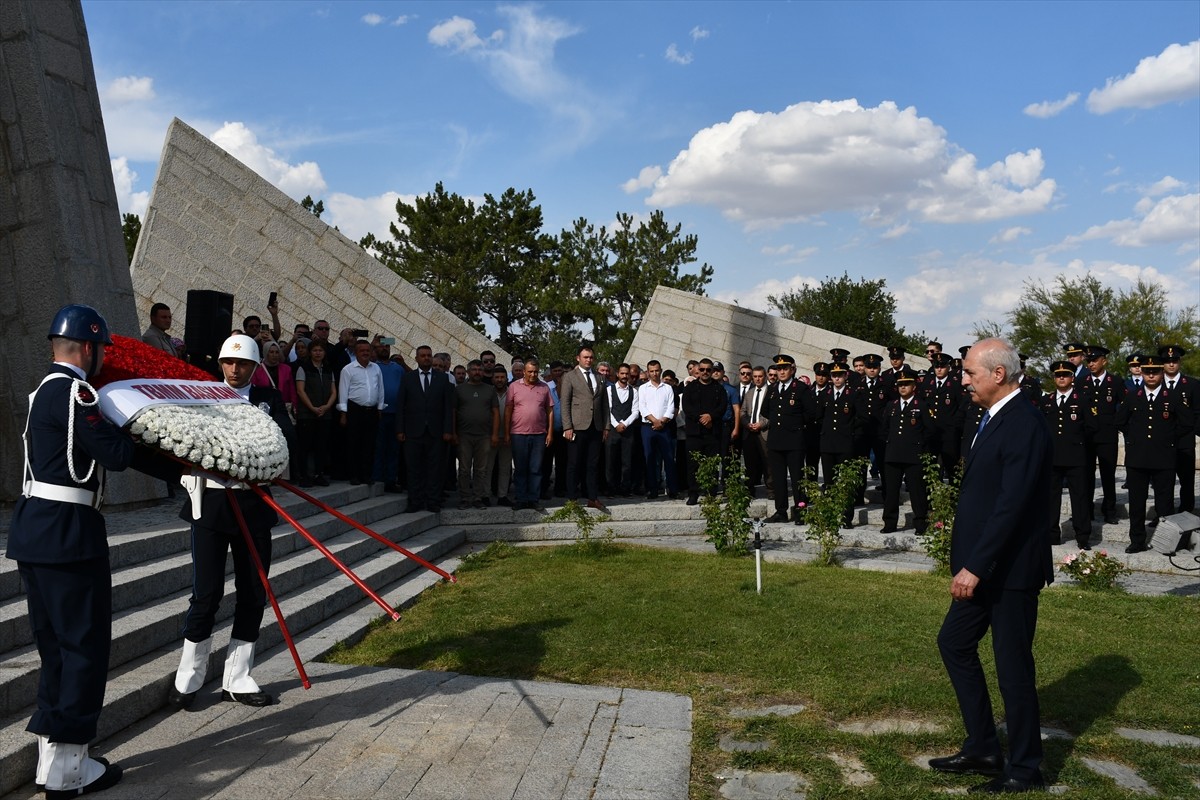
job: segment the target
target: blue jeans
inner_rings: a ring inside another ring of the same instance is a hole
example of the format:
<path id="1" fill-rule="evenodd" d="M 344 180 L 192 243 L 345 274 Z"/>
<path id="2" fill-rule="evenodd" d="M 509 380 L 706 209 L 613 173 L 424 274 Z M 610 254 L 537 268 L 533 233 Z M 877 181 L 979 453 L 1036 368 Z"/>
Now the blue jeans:
<path id="1" fill-rule="evenodd" d="M 512 434 L 511 439 L 514 466 L 513 471 L 514 503 L 537 503 L 540 494 L 542 463 L 545 450 L 545 434 Z"/>
<path id="2" fill-rule="evenodd" d="M 642 424 L 641 431 L 646 465 L 645 480 L 647 493 L 658 494 L 660 487 L 660 475 L 665 468 L 666 483 L 668 492 L 673 494 L 678 491 L 678 485 L 675 461 L 675 431 L 673 425 L 657 431 L 649 424 Z"/>

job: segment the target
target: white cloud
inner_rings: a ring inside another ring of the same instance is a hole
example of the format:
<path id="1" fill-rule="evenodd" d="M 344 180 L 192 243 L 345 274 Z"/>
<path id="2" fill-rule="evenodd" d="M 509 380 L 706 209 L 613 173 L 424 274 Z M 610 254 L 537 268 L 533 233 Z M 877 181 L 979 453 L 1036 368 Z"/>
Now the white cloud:
<path id="1" fill-rule="evenodd" d="M 156 95 L 153 86 L 153 79 L 149 77 L 127 76 L 116 78 L 100 91 L 101 97 L 107 102 L 115 104 L 133 103 L 146 101 L 154 99 Z"/>
<path id="2" fill-rule="evenodd" d="M 377 13 L 369 13 L 362 16 L 361 21 L 370 26 L 377 26 L 383 23 L 386 20 L 383 16 Z"/>
<path id="3" fill-rule="evenodd" d="M 1076 103 L 1080 96 L 1079 92 L 1070 92 L 1063 100 L 1053 101 L 1045 101 L 1028 105 L 1022 110 L 1026 115 L 1039 118 L 1048 118 L 1056 116 L 1064 110 Z"/>
<path id="4" fill-rule="evenodd" d="M 1149 197 L 1153 197 L 1168 193 L 1183 187 L 1184 183 L 1168 175 L 1158 181 L 1144 190 L 1144 194 Z"/>
<path id="5" fill-rule="evenodd" d="M 146 191 L 133 191 L 138 179 L 138 174 L 129 167 L 128 160 L 124 156 L 110 160 L 119 208 L 122 214 L 131 213 L 144 217 L 150 193 Z"/>
<path id="6" fill-rule="evenodd" d="M 691 63 L 693 59 L 693 55 L 689 52 L 684 53 L 680 51 L 675 43 L 671 43 L 668 47 L 664 55 L 665 59 L 670 62 L 681 65 L 687 65 Z"/>
<path id="7" fill-rule="evenodd" d="M 911 224 L 907 222 L 893 226 L 886 231 L 881 235 L 881 239 L 888 240 L 900 238 L 910 232 L 911 228 Z"/>
<path id="8" fill-rule="evenodd" d="M 750 228 L 777 225 L 835 211 L 859 211 L 880 225 L 903 213 L 934 223 L 987 221 L 1044 211 L 1055 195 L 1056 181 L 1040 178 L 1044 165 L 1040 150 L 1016 153 L 983 169 L 976 168 L 976 157 L 959 149 L 947 140 L 945 131 L 911 107 L 902 109 L 887 101 L 868 109 L 851 100 L 799 103 L 778 113 L 741 111 L 728 121 L 700 130 L 655 183 L 647 204 L 665 207 L 686 204 L 710 205 Z"/>
<path id="9" fill-rule="evenodd" d="M 308 161 L 292 165 L 278 156 L 271 148 L 259 143 L 254 132 L 241 122 L 227 122 L 210 136 L 212 141 L 290 196 L 297 199 L 307 195 L 317 196 L 326 189 L 326 183 L 316 162 Z"/>
<path id="10" fill-rule="evenodd" d="M 1069 249 L 1085 241 L 1108 240 L 1119 246 L 1137 247 L 1177 242 L 1196 242 L 1200 237 L 1200 194 L 1167 196 L 1155 201 L 1146 196 L 1134 206 L 1135 217 L 1111 221 L 1091 227 L 1081 234 L 1068 236 L 1058 245 L 1053 246 L 1050 251 Z"/>
<path id="11" fill-rule="evenodd" d="M 1026 227 L 1015 226 L 1003 230 L 989 240 L 992 244 L 1003 243 L 1009 243 L 1015 241 L 1020 237 L 1032 233 L 1031 229 Z"/>
<path id="12" fill-rule="evenodd" d="M 338 228 L 342 233 L 356 242 L 368 233 L 372 233 L 379 239 L 390 240 L 390 224 L 397 222 L 396 203 L 401 200 L 410 205 L 416 202 L 416 195 L 403 195 L 390 191 L 377 196 L 362 198 L 339 192 L 332 193 L 325 200 L 326 211 L 322 218 L 327 223 Z"/>
<path id="13" fill-rule="evenodd" d="M 545 109 L 574 128 L 574 136 L 565 138 L 555 132 L 556 146 L 571 148 L 595 136 L 597 119 L 603 114 L 604 102 L 578 81 L 564 74 L 555 61 L 555 50 L 558 42 L 579 32 L 579 28 L 556 18 L 538 15 L 533 6 L 501 6 L 498 11 L 507 18 L 508 28 L 496 30 L 485 39 L 480 37 L 473 20 L 456 16 L 435 26 L 428 33 L 430 43 L 473 59 L 484 66 L 499 89 L 514 98 L 533 107 Z"/>
<path id="14" fill-rule="evenodd" d="M 1087 102 L 1088 109 L 1095 114 L 1104 114 L 1124 108 L 1151 108 L 1165 103 L 1190 99 L 1200 95 L 1200 39 L 1185 45 L 1177 43 L 1169 45 L 1159 55 L 1142 58 L 1133 72 L 1119 78 L 1109 78 L 1103 88 L 1091 90 Z"/>
<path id="15" fill-rule="evenodd" d="M 689 33 L 693 41 L 698 41 L 709 37 L 710 33 L 711 32 L 698 26 L 694 26 Z"/>
<path id="16" fill-rule="evenodd" d="M 407 24 L 410 20 L 416 18 L 411 15 L 399 15 L 390 23 L 394 26 L 401 26 Z"/>
<path id="17" fill-rule="evenodd" d="M 777 247 L 765 246 L 761 248 L 761 253 L 773 259 L 779 265 L 793 265 L 801 263 L 817 253 L 819 249 L 816 245 L 798 249 L 792 244 L 785 244 Z"/>
<path id="18" fill-rule="evenodd" d="M 735 303 L 741 307 L 759 311 L 767 312 L 772 310 L 768 300 L 768 296 L 777 296 L 806 287 L 820 285 L 820 279 L 797 275 L 787 280 L 771 279 L 759 283 L 745 290 L 731 290 L 714 294 L 713 298 L 722 302 Z"/>
<path id="19" fill-rule="evenodd" d="M 623 190 L 627 193 L 633 193 L 639 190 L 652 187 L 654 183 L 662 174 L 661 168 L 657 166 L 650 166 L 642 168 L 637 177 L 626 181 L 621 185 Z"/>

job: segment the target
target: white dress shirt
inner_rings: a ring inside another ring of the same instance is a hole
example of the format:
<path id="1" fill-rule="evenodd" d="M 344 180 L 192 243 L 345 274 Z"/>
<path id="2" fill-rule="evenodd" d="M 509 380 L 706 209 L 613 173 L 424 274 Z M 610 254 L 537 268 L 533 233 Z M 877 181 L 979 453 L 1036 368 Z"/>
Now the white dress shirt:
<path id="1" fill-rule="evenodd" d="M 385 401 L 382 372 L 377 364 L 369 362 L 364 366 L 355 359 L 342 369 L 339 390 L 337 408 L 343 412 L 347 411 L 348 403 L 352 402 L 359 406 L 374 407 L 382 411 L 385 405 Z"/>
<path id="2" fill-rule="evenodd" d="M 662 420 L 668 420 L 674 418 L 675 406 L 675 396 L 674 389 L 667 383 L 661 382 L 656 386 L 650 381 L 641 386 L 637 393 L 637 408 L 639 416 L 646 422 L 649 415 Z"/>

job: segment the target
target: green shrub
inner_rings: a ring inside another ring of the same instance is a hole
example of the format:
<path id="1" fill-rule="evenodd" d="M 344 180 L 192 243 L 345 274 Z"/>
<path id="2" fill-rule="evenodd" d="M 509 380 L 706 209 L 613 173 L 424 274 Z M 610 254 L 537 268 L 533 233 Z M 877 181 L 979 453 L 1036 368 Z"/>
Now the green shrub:
<path id="1" fill-rule="evenodd" d="M 719 554 L 740 555 L 746 553 L 750 532 L 750 526 L 747 516 L 751 498 L 746 482 L 744 470 L 740 460 L 731 458 L 727 464 L 724 496 L 718 496 L 719 475 L 722 460 L 720 456 L 703 456 L 698 453 L 691 454 L 697 463 L 697 481 L 704 493 L 699 503 L 705 520 L 706 540 L 713 545 Z"/>
<path id="2" fill-rule="evenodd" d="M 615 550 L 613 540 L 615 533 L 609 526 L 602 537 L 596 537 L 592 534 L 597 526 L 609 521 L 611 517 L 607 514 L 591 514 L 586 507 L 575 500 L 568 500 L 563 507 L 545 518 L 545 522 L 574 522 L 579 532 L 579 536 L 572 546 L 579 554 L 600 556 Z"/>
<path id="3" fill-rule="evenodd" d="M 927 489 L 929 505 L 928 526 L 925 532 L 917 534 L 924 550 L 934 560 L 937 574 L 948 574 L 950 567 L 950 547 L 962 476 L 962 465 L 957 465 L 953 471 L 949 482 L 942 481 L 937 458 L 931 454 L 922 454 L 923 475 Z"/>
<path id="4" fill-rule="evenodd" d="M 832 483 L 827 490 L 806 476 L 803 482 L 804 490 L 808 498 L 808 503 L 802 510 L 804 521 L 807 525 L 806 538 L 819 544 L 819 563 L 832 566 L 837 564 L 836 550 L 841 540 L 840 531 L 847 508 L 852 508 L 862 483 L 867 461 L 861 457 L 845 461 L 836 468 Z"/>
<path id="5" fill-rule="evenodd" d="M 1081 588 L 1096 591 L 1113 590 L 1116 586 L 1116 581 L 1120 576 L 1130 574 L 1131 570 L 1119 561 L 1109 556 L 1105 549 L 1091 553 L 1082 550 L 1077 553 L 1067 554 L 1059 565 L 1059 570 L 1075 579 Z"/>

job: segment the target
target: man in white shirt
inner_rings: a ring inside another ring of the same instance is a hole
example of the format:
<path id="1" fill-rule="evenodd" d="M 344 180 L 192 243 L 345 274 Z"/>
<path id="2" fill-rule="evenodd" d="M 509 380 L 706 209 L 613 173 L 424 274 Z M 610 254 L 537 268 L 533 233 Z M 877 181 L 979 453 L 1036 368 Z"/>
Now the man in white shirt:
<path id="1" fill-rule="evenodd" d="M 623 497 L 632 496 L 633 454 L 635 444 L 640 445 L 638 391 L 629 384 L 629 364 L 620 364 L 616 371 L 616 383 L 607 385 L 608 401 L 608 435 L 606 441 L 607 484 L 609 491 Z"/>
<path id="2" fill-rule="evenodd" d="M 372 361 L 372 347 L 368 341 L 361 339 L 354 344 L 354 360 L 342 369 L 337 404 L 340 414 L 340 424 L 346 431 L 347 466 L 351 485 L 371 484 L 375 455 L 375 445 L 381 413 L 385 405 L 385 399 L 382 373 L 378 365 Z"/>
<path id="3" fill-rule="evenodd" d="M 646 373 L 648 380 L 637 390 L 637 401 L 638 413 L 641 420 L 641 434 L 646 466 L 645 480 L 648 499 L 656 499 L 659 495 L 661 473 L 665 470 L 667 491 L 670 499 L 678 499 L 678 474 L 675 462 L 676 441 L 674 420 L 675 412 L 675 392 L 673 387 L 662 381 L 662 368 L 659 360 L 650 360 L 647 365 Z"/>

